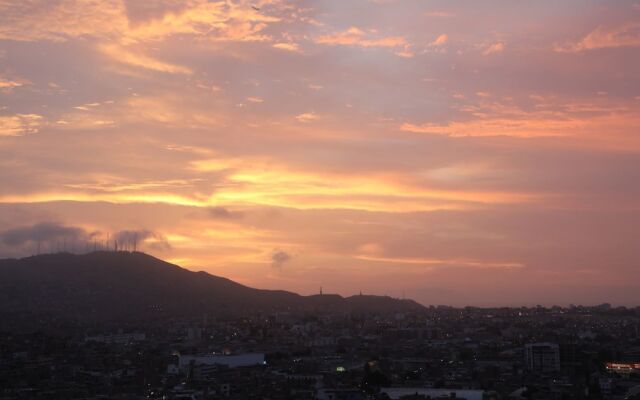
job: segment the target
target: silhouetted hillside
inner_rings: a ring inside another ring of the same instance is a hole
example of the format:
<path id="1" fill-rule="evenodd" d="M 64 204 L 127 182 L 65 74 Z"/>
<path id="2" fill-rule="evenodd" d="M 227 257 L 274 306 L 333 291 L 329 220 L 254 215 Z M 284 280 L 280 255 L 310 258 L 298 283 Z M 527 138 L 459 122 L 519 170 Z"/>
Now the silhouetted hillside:
<path id="1" fill-rule="evenodd" d="M 236 314 L 260 311 L 378 312 L 382 313 L 420 309 L 421 305 L 409 300 L 401 300 L 377 296 L 354 296 L 346 298 L 336 295 L 301 296 L 292 292 L 254 289 L 204 272 L 193 272 L 142 253 L 116 252 L 95 252 L 82 255 L 64 253 L 40 255 L 21 259 L 0 259 L 0 314 L 5 318 L 18 317 L 22 315 L 44 316 L 48 319 L 95 322 L 143 320 L 177 317 L 197 317 L 205 313 L 212 315 Z"/>

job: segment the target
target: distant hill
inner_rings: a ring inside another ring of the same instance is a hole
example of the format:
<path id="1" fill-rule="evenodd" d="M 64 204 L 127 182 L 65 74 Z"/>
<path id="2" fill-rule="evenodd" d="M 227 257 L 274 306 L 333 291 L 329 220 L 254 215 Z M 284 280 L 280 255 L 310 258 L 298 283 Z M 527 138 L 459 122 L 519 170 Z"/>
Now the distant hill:
<path id="1" fill-rule="evenodd" d="M 20 259 L 0 259 L 0 315 L 4 320 L 23 317 L 88 322 L 148 321 L 178 317 L 200 317 L 204 314 L 215 315 L 240 315 L 244 313 L 286 311 L 380 313 L 398 312 L 423 309 L 421 305 L 411 300 L 400 300 L 387 297 L 362 295 L 343 298 L 338 295 L 301 296 L 292 292 L 254 289 L 221 277 L 202 272 L 193 272 L 143 253 L 119 252 L 106 252 L 102 251 L 79 255 L 64 253 L 39 255 Z"/>

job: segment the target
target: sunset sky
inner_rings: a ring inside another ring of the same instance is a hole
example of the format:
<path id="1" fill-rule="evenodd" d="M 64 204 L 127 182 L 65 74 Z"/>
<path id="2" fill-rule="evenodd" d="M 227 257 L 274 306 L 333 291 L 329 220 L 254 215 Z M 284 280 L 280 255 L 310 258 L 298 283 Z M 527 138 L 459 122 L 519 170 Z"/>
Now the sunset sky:
<path id="1" fill-rule="evenodd" d="M 413 298 L 425 304 L 467 305 L 640 304 L 640 0 L 495 1 L 381 0 L 254 1 L 172 0 L 0 0 L 0 257 L 16 257 L 65 248 L 80 251 L 115 238 L 126 244 L 135 236 L 141 250 L 193 270 L 204 270 L 255 287 L 291 290 L 304 294 L 327 292 L 349 295 L 359 292 Z"/>

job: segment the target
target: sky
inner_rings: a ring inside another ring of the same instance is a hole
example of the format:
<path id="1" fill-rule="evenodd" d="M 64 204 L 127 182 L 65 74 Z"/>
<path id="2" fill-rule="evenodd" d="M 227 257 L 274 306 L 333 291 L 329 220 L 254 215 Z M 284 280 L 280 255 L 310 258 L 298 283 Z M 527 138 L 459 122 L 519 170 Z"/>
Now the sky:
<path id="1" fill-rule="evenodd" d="M 141 250 L 193 270 L 202 270 L 255 287 L 313 293 L 373 294 L 412 298 L 424 304 L 493 306 L 497 305 L 640 304 L 640 42 L 640 1 L 569 0 L 558 2 L 525 1 L 359 0 L 256 0 L 252 1 L 176 0 L 0 0 L 0 258 L 63 250 L 81 252 L 106 246 Z"/>

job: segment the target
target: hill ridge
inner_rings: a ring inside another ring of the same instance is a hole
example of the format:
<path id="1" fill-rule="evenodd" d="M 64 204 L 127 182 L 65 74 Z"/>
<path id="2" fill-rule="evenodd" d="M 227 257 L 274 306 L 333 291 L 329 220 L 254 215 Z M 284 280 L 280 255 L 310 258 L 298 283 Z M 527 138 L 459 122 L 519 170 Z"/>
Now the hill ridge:
<path id="1" fill-rule="evenodd" d="M 44 254 L 17 259 L 0 259 L 0 314 L 14 316 L 22 314 L 46 315 L 56 318 L 99 322 L 133 320 L 150 320 L 164 318 L 195 317 L 204 313 L 216 315 L 287 311 L 314 312 L 387 313 L 419 310 L 424 307 L 411 300 L 400 300 L 384 296 L 360 295 L 345 297 L 335 294 L 305 296 L 283 290 L 258 289 L 243 285 L 227 278 L 214 275 L 204 271 L 192 271 L 141 252 L 129 252 L 98 251 L 83 254 L 61 253 Z"/>

